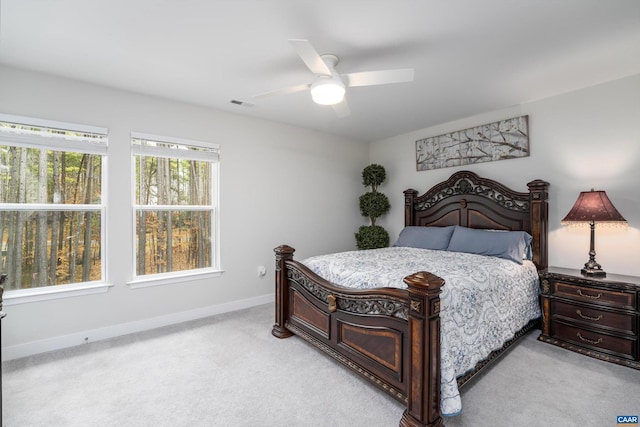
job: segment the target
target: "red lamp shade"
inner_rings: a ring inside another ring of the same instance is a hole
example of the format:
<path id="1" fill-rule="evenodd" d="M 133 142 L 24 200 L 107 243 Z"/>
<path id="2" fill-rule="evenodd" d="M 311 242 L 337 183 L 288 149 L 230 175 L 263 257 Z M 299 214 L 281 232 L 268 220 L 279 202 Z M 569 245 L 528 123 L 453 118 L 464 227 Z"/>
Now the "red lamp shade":
<path id="1" fill-rule="evenodd" d="M 625 223 L 627 222 L 612 204 L 604 191 L 592 191 L 581 192 L 576 202 L 570 211 L 562 221 L 563 224 L 579 222 L 586 222 L 590 223 L 590 243 L 589 260 L 581 271 L 583 275 L 605 276 L 606 272 L 602 269 L 601 265 L 596 262 L 594 245 L 595 237 L 595 222 L 616 222 Z"/>
<path id="2" fill-rule="evenodd" d="M 562 221 L 562 223 L 577 222 L 627 222 L 617 210 L 609 199 L 604 191 L 592 191 L 581 192 L 577 200 L 572 208 Z"/>

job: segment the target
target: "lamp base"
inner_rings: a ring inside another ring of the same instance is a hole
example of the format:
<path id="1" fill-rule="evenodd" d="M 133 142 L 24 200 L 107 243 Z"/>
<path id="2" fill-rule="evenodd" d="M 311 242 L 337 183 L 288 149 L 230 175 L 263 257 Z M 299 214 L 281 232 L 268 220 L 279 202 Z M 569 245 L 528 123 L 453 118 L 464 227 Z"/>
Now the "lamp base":
<path id="1" fill-rule="evenodd" d="M 588 276 L 606 276 L 606 272 L 602 270 L 602 268 L 600 264 L 596 262 L 595 257 L 595 252 L 593 249 L 593 237 L 592 235 L 591 248 L 589 255 L 589 261 L 584 264 L 584 268 L 581 269 L 581 274 Z"/>
<path id="2" fill-rule="evenodd" d="M 598 276 L 602 277 L 606 276 L 606 272 L 600 269 L 581 268 L 581 273 L 586 276 Z"/>

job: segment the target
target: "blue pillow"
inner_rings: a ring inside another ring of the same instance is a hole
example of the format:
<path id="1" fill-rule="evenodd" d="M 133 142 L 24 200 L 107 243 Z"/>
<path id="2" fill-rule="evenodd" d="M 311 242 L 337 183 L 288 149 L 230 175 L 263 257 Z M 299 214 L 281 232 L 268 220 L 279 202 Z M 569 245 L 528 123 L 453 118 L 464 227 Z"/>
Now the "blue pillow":
<path id="1" fill-rule="evenodd" d="M 412 247 L 417 248 L 441 250 L 446 250 L 449 244 L 450 239 L 456 226 L 436 227 L 414 226 L 407 226 L 401 231 L 397 240 L 393 245 L 394 246 Z"/>
<path id="2" fill-rule="evenodd" d="M 530 258 L 530 245 L 533 237 L 524 231 L 483 230 L 456 226 L 447 249 L 449 251 L 463 252 L 483 255 L 494 256 L 514 261 L 520 264 L 526 259 Z"/>

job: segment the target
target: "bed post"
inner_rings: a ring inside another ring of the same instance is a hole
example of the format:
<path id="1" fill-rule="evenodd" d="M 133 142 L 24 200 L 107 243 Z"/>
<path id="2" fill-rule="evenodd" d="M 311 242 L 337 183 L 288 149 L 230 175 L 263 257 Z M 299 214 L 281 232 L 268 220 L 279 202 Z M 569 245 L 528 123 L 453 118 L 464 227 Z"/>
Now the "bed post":
<path id="1" fill-rule="evenodd" d="M 540 179 L 528 182 L 530 207 L 530 218 L 532 226 L 531 233 L 533 237 L 533 260 L 539 271 L 548 267 L 548 243 L 547 239 L 548 231 L 548 193 L 549 183 Z"/>
<path id="2" fill-rule="evenodd" d="M 287 275 L 286 261 L 293 259 L 294 248 L 286 245 L 282 245 L 275 248 L 274 251 L 276 254 L 275 277 L 275 323 L 272 329 L 272 335 L 278 338 L 287 338 L 293 334 L 284 326 L 289 314 L 289 283 Z"/>
<path id="3" fill-rule="evenodd" d="M 410 343 L 409 356 L 409 382 L 407 386 L 407 407 L 400 422 L 400 427 L 439 427 L 444 426 L 440 410 L 440 319 L 439 315 L 440 307 L 440 290 L 444 283 L 443 279 L 428 272 L 419 272 L 404 278 L 404 282 L 408 285 L 409 301 L 408 338 Z"/>
<path id="4" fill-rule="evenodd" d="M 410 226 L 414 225 L 414 200 L 418 193 L 415 189 L 409 189 L 404 191 L 405 199 L 405 226 Z"/>

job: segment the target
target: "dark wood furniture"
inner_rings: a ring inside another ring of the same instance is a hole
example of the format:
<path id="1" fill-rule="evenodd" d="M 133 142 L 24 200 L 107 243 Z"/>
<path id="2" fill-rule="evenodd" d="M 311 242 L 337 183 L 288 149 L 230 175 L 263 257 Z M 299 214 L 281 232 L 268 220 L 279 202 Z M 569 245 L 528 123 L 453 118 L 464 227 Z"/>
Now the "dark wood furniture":
<path id="1" fill-rule="evenodd" d="M 585 276 L 578 270 L 554 267 L 550 267 L 540 272 L 541 282 L 541 304 L 543 312 L 542 332 L 539 336 L 539 340 L 560 346 L 592 357 L 638 369 L 640 369 L 640 342 L 639 338 L 640 318 L 640 277 L 608 274 L 604 277 Z"/>
<path id="2" fill-rule="evenodd" d="M 318 276 L 293 258 L 294 248 L 284 245 L 276 248 L 276 286 L 275 323 L 272 330 L 274 337 L 283 338 L 296 334 L 408 406 L 400 421 L 400 426 L 443 426 L 440 409 L 440 290 L 445 280 L 428 272 L 418 272 L 405 278 L 408 289 L 386 288 L 356 290 L 339 287 Z M 529 192 L 517 192 L 495 181 L 478 177 L 471 171 L 456 172 L 447 180 L 436 185 L 419 197 L 416 190 L 405 190 L 405 225 L 432 226 L 458 225 L 475 228 L 528 231 L 533 237 L 533 260 L 539 269 L 547 268 L 547 251 L 548 183 L 540 180 L 528 183 Z M 504 348 L 493 353 L 479 365 L 483 367 L 503 353 Z M 513 337 L 514 342 L 533 326 L 533 322 Z M 459 386 L 469 380 L 476 371 L 458 379 Z"/>

